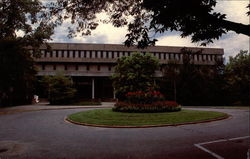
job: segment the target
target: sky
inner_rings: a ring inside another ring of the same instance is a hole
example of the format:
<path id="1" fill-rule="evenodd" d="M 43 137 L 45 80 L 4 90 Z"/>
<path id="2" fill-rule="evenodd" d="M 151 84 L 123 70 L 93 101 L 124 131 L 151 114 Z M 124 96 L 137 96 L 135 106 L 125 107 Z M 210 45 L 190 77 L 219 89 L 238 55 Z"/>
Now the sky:
<path id="1" fill-rule="evenodd" d="M 117 44 L 122 44 L 125 40 L 125 36 L 127 32 L 127 27 L 120 28 L 116 28 L 109 24 L 100 24 L 96 30 L 92 32 L 92 35 L 88 36 L 78 36 L 72 39 L 67 38 L 67 26 L 70 23 L 66 23 L 61 26 L 56 28 L 55 33 L 52 37 L 52 42 L 56 42 L 79 43 L 94 43 Z M 249 50 L 249 37 L 241 34 L 237 34 L 233 31 L 229 31 L 228 33 L 223 35 L 219 40 L 215 40 L 214 43 L 208 45 L 205 47 L 224 48 L 224 56 L 227 62 L 229 56 L 235 56 L 241 50 Z M 246 0 L 219 0 L 215 8 L 215 11 L 220 12 L 226 14 L 227 20 L 245 24 L 249 24 L 249 16 L 245 15 L 249 8 L 246 8 L 249 2 Z M 162 46 L 170 46 L 201 47 L 199 43 L 191 43 L 190 37 L 185 38 L 181 38 L 179 32 L 166 32 L 159 36 L 155 46 L 161 45 Z M 104 14 L 100 14 L 99 16 L 101 19 Z"/>

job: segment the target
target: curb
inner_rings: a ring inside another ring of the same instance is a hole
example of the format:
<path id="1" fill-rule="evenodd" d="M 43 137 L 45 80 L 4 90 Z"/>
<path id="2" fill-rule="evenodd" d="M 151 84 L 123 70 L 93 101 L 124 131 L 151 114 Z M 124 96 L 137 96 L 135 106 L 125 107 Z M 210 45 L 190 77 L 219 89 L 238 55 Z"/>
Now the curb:
<path id="1" fill-rule="evenodd" d="M 71 120 L 67 117 L 64 118 L 65 123 L 66 122 L 69 122 L 73 124 L 84 126 L 98 127 L 109 128 L 146 128 L 157 127 L 161 127 L 178 126 L 186 125 L 197 124 L 206 123 L 216 121 L 223 120 L 228 118 L 232 116 L 231 115 L 225 114 L 225 116 L 212 119 L 208 120 L 199 121 L 193 122 L 188 122 L 173 124 L 167 124 L 153 125 L 149 125 L 133 126 L 118 126 L 104 125 L 100 125 L 84 123 L 78 122 Z"/>

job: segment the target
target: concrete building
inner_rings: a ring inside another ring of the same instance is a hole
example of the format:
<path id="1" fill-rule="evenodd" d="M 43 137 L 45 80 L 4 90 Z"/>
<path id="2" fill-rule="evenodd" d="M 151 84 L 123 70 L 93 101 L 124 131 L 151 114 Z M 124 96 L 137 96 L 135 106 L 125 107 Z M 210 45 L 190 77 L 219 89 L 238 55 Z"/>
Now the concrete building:
<path id="1" fill-rule="evenodd" d="M 130 56 L 132 52 L 150 53 L 159 59 L 161 65 L 167 64 L 171 61 L 175 61 L 179 64 L 182 64 L 183 56 L 181 52 L 182 47 L 163 46 L 159 46 L 149 47 L 145 49 L 139 49 L 135 47 L 127 47 L 123 45 L 109 44 L 93 44 L 71 43 L 49 43 L 53 51 L 47 51 L 45 46 L 42 46 L 41 49 L 42 54 L 41 58 L 36 58 L 35 61 L 39 71 L 37 76 L 51 75 L 55 75 L 58 71 L 63 73 L 68 76 L 71 76 L 77 86 L 78 92 L 81 98 L 87 98 L 91 99 L 102 98 L 106 99 L 109 98 L 114 98 L 112 83 L 109 78 L 114 72 L 114 67 L 116 63 L 117 58 L 124 56 Z M 204 48 L 188 47 L 186 48 L 195 52 L 200 51 L 202 52 L 192 55 L 194 64 L 199 65 L 214 65 L 216 59 L 223 58 L 224 51 L 220 48 Z M 160 70 L 158 70 L 155 75 L 155 76 L 159 77 L 163 75 Z"/>

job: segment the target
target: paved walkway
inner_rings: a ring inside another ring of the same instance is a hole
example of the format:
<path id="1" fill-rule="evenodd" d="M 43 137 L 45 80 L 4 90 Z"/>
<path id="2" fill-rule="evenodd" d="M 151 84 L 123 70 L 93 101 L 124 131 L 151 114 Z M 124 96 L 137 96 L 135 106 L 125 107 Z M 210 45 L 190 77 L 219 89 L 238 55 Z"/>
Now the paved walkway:
<path id="1" fill-rule="evenodd" d="M 47 103 L 41 103 L 34 105 L 26 105 L 3 108 L 0 108 L 0 115 L 3 114 L 11 114 L 21 112 L 39 111 L 42 110 L 50 110 L 67 109 L 71 109 L 88 108 L 107 108 L 115 106 L 113 102 L 102 102 L 101 105 L 94 106 L 94 105 L 77 106 L 73 105 L 50 105 Z"/>

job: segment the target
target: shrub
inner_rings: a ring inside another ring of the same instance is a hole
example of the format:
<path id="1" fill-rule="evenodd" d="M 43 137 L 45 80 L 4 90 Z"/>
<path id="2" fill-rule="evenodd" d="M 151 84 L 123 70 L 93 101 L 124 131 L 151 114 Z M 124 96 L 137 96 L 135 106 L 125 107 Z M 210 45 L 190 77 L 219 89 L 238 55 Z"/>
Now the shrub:
<path id="1" fill-rule="evenodd" d="M 156 86 L 154 80 L 154 75 L 155 71 L 159 68 L 159 62 L 155 57 L 150 54 L 134 53 L 132 53 L 131 56 L 124 56 L 120 58 L 117 60 L 117 64 L 115 68 L 115 72 L 113 76 L 112 75 L 113 85 L 115 89 L 116 96 L 119 100 L 123 100 L 126 98 L 125 95 L 127 92 L 146 91 L 150 88 L 155 88 Z"/>
<path id="2" fill-rule="evenodd" d="M 170 112 L 179 111 L 181 110 L 181 106 L 179 105 L 174 101 L 156 101 L 158 102 L 153 102 L 149 104 L 134 103 L 122 102 L 117 102 L 112 110 L 114 111 L 123 112 L 143 113 L 161 112 Z"/>
<path id="3" fill-rule="evenodd" d="M 50 104 L 54 105 L 59 104 L 68 104 L 72 103 L 75 97 L 76 91 L 75 87 L 74 89 L 73 87 L 73 83 L 70 77 L 67 77 L 60 74 L 59 74 L 55 76 L 45 76 L 43 80 L 47 88 L 48 92 L 48 98 L 50 102 Z"/>

